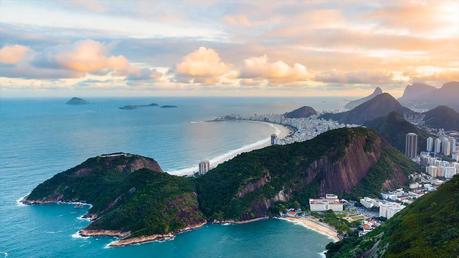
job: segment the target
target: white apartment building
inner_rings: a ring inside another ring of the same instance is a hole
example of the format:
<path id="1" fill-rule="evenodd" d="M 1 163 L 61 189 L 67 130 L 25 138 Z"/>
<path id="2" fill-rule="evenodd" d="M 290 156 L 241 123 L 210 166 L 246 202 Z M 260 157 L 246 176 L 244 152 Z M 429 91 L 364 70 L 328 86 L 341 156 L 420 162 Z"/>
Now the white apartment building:
<path id="1" fill-rule="evenodd" d="M 336 211 L 343 211 L 344 205 L 342 201 L 338 199 L 337 195 L 331 194 L 326 194 L 326 196 L 324 199 L 323 197 L 319 199 L 309 199 L 310 210 L 313 212 L 316 211 L 325 211 L 329 210 Z"/>
<path id="2" fill-rule="evenodd" d="M 381 203 L 379 209 L 379 215 L 380 217 L 384 217 L 388 219 L 392 217 L 398 212 L 404 208 L 405 208 L 405 206 L 398 203 L 392 202 L 384 202 L 386 203 Z"/>

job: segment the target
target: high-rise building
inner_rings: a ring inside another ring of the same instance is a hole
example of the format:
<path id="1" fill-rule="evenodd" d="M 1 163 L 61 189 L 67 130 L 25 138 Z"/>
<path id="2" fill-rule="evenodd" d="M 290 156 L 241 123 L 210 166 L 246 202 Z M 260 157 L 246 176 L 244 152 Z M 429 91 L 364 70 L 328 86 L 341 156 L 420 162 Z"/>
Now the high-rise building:
<path id="1" fill-rule="evenodd" d="M 442 154 L 446 156 L 452 155 L 451 154 L 451 144 L 448 138 L 447 137 L 443 137 L 441 141 L 442 149 Z"/>
<path id="2" fill-rule="evenodd" d="M 206 173 L 210 170 L 210 162 L 206 160 L 207 161 L 203 161 L 199 163 L 199 174 L 202 175 Z"/>
<path id="3" fill-rule="evenodd" d="M 441 145 L 442 141 L 438 138 L 436 138 L 434 144 L 434 152 L 437 154 L 441 152 Z"/>
<path id="4" fill-rule="evenodd" d="M 457 143 L 455 138 L 454 137 L 450 137 L 451 151 L 451 153 L 456 153 L 457 151 Z"/>
<path id="5" fill-rule="evenodd" d="M 426 151 L 428 152 L 432 152 L 433 150 L 434 145 L 434 141 L 432 137 L 428 137 L 427 140 L 427 146 Z"/>
<path id="6" fill-rule="evenodd" d="M 272 134 L 271 137 L 271 145 L 275 145 L 278 144 L 278 138 L 276 134 Z"/>
<path id="7" fill-rule="evenodd" d="M 408 133 L 406 136 L 405 154 L 408 158 L 412 159 L 416 157 L 417 155 L 417 135 L 414 133 Z"/>

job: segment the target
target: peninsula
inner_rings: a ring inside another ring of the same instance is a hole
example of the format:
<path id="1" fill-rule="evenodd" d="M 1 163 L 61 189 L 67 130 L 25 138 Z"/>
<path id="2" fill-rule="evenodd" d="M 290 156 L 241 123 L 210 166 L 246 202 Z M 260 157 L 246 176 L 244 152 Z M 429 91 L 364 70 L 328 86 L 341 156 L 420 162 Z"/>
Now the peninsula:
<path id="1" fill-rule="evenodd" d="M 158 163 L 151 158 L 125 153 L 116 153 L 94 157 L 73 168 L 58 174 L 36 187 L 24 200 L 24 204 L 38 204 L 60 202 L 81 202 L 93 205 L 85 216 L 92 222 L 79 233 L 85 236 L 110 236 L 119 238 L 110 246 L 119 246 L 171 238 L 175 234 L 201 226 L 208 222 L 221 223 L 228 221 L 240 222 L 275 216 L 282 210 L 296 203 L 307 209 L 309 198 L 331 192 L 355 198 L 365 195 L 375 195 L 384 189 L 388 190 L 403 186 L 409 172 L 416 168 L 415 164 L 408 160 L 373 131 L 363 128 L 343 128 L 324 133 L 309 141 L 285 145 L 277 145 L 241 154 L 200 176 L 194 177 L 183 177 L 170 175 L 162 171 Z"/>

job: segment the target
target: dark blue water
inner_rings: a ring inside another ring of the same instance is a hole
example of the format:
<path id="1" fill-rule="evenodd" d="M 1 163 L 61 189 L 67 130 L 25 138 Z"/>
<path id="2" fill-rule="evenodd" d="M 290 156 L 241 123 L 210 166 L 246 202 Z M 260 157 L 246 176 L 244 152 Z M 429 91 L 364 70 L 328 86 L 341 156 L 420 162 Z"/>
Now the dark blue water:
<path id="1" fill-rule="evenodd" d="M 88 158 L 103 153 L 122 151 L 144 155 L 156 159 L 165 171 L 176 171 L 193 166 L 201 160 L 213 158 L 269 137 L 274 129 L 266 124 L 243 122 L 206 123 L 202 121 L 230 113 L 248 114 L 257 113 L 282 113 L 302 105 L 311 105 L 318 109 L 333 109 L 342 106 L 343 99 L 328 98 L 324 99 L 310 98 L 164 98 L 148 99 L 133 98 L 129 99 L 88 99 L 92 104 L 81 106 L 64 105 L 65 99 L 0 99 L 0 257 L 4 251 L 10 257 L 235 257 L 317 257 L 329 240 L 325 237 L 304 228 L 283 221 L 271 220 L 242 225 L 221 226 L 213 225 L 179 235 L 173 240 L 160 243 L 152 243 L 120 248 L 104 248 L 111 238 L 75 238 L 71 236 L 87 223 L 77 218 L 86 212 L 84 208 L 75 208 L 70 205 L 20 206 L 15 201 L 30 192 L 37 184 L 57 173 L 74 166 Z M 119 110 L 119 106 L 130 104 L 144 104 L 152 102 L 177 105 L 178 109 L 143 108 L 135 110 Z"/>

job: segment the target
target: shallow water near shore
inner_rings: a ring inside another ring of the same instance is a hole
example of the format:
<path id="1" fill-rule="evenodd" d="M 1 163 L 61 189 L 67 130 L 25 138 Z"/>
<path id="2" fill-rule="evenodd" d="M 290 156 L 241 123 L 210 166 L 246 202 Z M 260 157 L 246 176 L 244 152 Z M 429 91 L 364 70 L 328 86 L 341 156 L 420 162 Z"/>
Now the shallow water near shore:
<path id="1" fill-rule="evenodd" d="M 303 105 L 311 105 L 318 109 L 338 109 L 337 99 L 295 98 L 244 98 L 240 99 L 226 98 L 161 98 L 151 99 L 131 98 L 127 99 L 88 99 L 92 104 L 81 106 L 70 106 L 63 104 L 67 99 L 0 99 L 0 188 L 2 192 L 0 198 L 0 258 L 5 251 L 9 257 L 124 257 L 278 257 L 318 257 L 329 239 L 305 228 L 278 220 L 269 220 L 240 225 L 207 225 L 200 229 L 178 235 L 174 240 L 119 248 L 104 248 L 113 238 L 79 238 L 74 234 L 89 222 L 78 218 L 86 212 L 86 207 L 76 208 L 72 205 L 23 206 L 18 204 L 17 200 L 28 193 L 38 184 L 57 173 L 72 167 L 95 155 L 120 151 L 135 153 L 155 158 L 166 172 L 186 169 L 205 159 L 215 159 L 237 149 L 264 139 L 274 132 L 274 127 L 261 123 L 237 122 L 209 123 L 201 122 L 220 116 L 233 113 L 249 114 L 256 113 L 282 113 Z M 132 104 L 146 104 L 152 103 L 179 105 L 178 109 L 143 108 L 132 110 L 119 110 L 120 106 Z"/>

